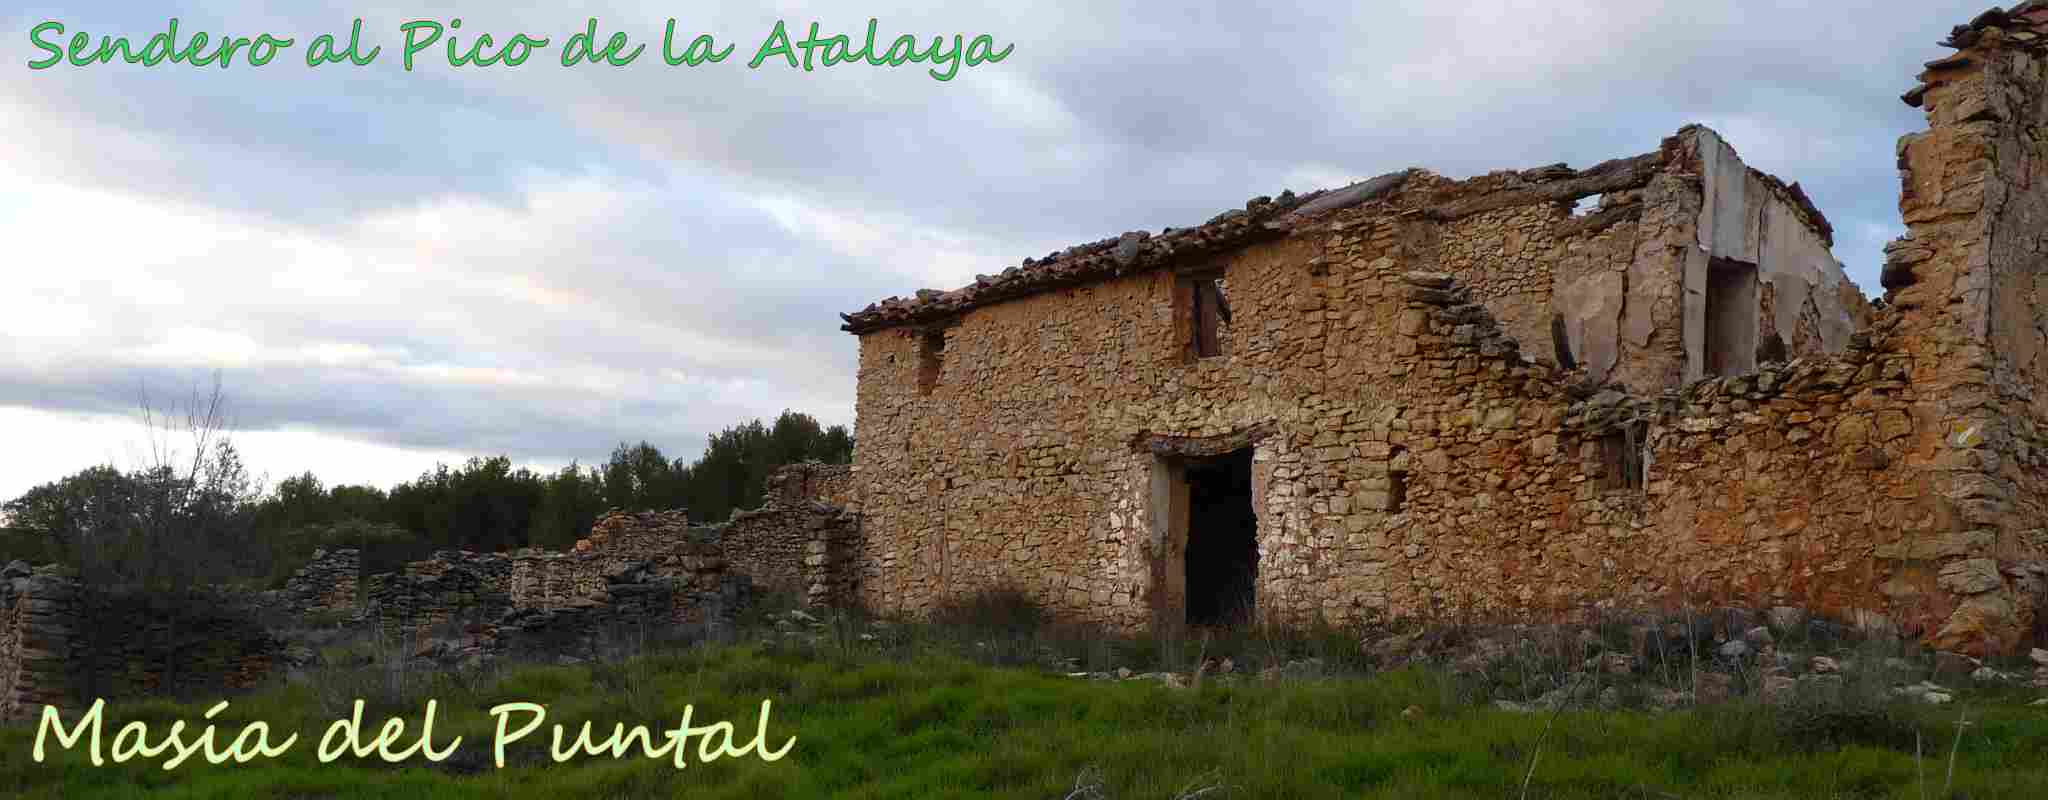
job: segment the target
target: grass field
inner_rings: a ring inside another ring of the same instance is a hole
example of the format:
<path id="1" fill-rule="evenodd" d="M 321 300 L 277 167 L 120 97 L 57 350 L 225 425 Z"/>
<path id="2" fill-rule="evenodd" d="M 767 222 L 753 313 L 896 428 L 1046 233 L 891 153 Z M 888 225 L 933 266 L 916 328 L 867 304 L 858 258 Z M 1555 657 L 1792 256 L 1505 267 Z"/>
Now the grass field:
<path id="1" fill-rule="evenodd" d="M 461 736 L 461 745 L 444 761 L 315 760 L 325 725 L 349 712 L 331 686 L 305 681 L 239 697 L 213 720 L 224 743 L 253 720 L 301 738 L 283 757 L 216 765 L 199 756 L 168 772 L 159 758 L 94 768 L 79 748 L 33 762 L 34 726 L 0 728 L 0 796 L 32 798 L 141 797 L 198 798 L 643 798 L 903 797 L 1128 798 L 1519 797 L 1551 797 L 2048 798 L 2048 708 L 2027 707 L 2022 691 L 1961 693 L 1954 704 L 1787 709 L 1740 703 L 1669 713 L 1633 711 L 1529 713 L 1493 710 L 1440 670 L 1413 668 L 1340 679 L 1215 681 L 1180 690 L 1149 681 L 1096 681 L 1025 667 L 990 666 L 935 647 L 893 651 L 757 640 L 641 656 L 617 664 L 516 667 L 482 678 L 436 675 L 412 691 L 371 699 L 365 727 L 400 714 L 412 720 L 401 745 L 411 745 L 426 697 L 438 701 L 436 749 Z M 520 701 L 545 703 L 548 724 L 594 722 L 600 739 L 617 723 L 670 729 L 691 704 L 696 725 L 732 720 L 739 744 L 753 737 L 762 699 L 773 700 L 767 745 L 795 744 L 772 764 L 752 755 L 700 763 L 694 746 L 684 769 L 664 759 L 581 755 L 559 764 L 549 760 L 546 730 L 510 746 L 503 770 L 492 764 L 493 704 Z M 108 705 L 104 742 L 129 720 L 146 721 L 155 741 L 178 719 L 195 731 L 212 699 L 188 703 L 141 701 Z"/>

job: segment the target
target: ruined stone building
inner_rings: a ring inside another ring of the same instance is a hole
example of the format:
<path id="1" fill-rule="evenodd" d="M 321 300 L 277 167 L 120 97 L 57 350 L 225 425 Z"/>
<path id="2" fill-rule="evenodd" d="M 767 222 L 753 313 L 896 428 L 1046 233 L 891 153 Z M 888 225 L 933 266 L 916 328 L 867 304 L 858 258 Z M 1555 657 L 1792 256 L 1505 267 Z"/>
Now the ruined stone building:
<path id="1" fill-rule="evenodd" d="M 763 506 L 737 512 L 726 524 L 692 525 L 685 510 L 605 513 L 571 551 L 552 552 L 531 548 L 495 554 L 445 549 L 391 572 L 368 574 L 357 549 L 319 550 L 277 590 L 255 593 L 219 587 L 201 601 L 158 608 L 146 594 L 89 585 L 63 565 L 0 564 L 0 721 L 38 714 L 44 705 L 78 709 L 95 699 L 245 689 L 312 663 L 315 651 L 299 639 L 309 630 L 341 625 L 366 634 L 402 657 L 450 665 L 474 665 L 506 653 L 585 656 L 652 636 L 697 635 L 732 626 L 740 607 L 759 590 L 788 594 L 814 604 L 838 603 L 852 595 L 859 520 L 843 510 L 850 492 L 848 467 L 809 462 L 785 465 L 768 476 Z"/>
<path id="2" fill-rule="evenodd" d="M 1248 618 L 1294 621 L 1464 614 L 1529 618 L 1609 605 L 1737 602 L 1804 606 L 1967 652 L 2003 651 L 2040 636 L 2047 557 L 2048 308 L 2034 302 L 2048 287 L 2047 8 L 2027 4 L 1960 25 L 1903 100 L 1925 110 L 1928 128 L 1898 142 L 1905 235 L 1886 249 L 1883 302 L 1872 307 L 1830 253 L 1832 226 L 1799 187 L 1753 170 L 1713 130 L 1689 125 L 1649 152 L 1576 171 L 1561 165 L 1454 180 L 1415 168 L 1332 191 L 1259 198 L 1194 227 L 1131 233 L 1054 253 L 954 290 L 887 299 L 843 318 L 860 340 L 856 462 L 847 501 L 859 514 L 857 598 L 870 607 L 914 612 L 961 593 L 996 587 L 1024 590 L 1066 615 L 1127 628 Z"/>

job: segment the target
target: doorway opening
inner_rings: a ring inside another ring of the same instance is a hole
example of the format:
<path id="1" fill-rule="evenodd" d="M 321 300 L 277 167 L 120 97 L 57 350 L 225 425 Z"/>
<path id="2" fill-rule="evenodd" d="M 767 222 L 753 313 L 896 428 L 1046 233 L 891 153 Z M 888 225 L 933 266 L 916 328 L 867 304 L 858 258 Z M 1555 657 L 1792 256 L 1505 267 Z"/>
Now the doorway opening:
<path id="1" fill-rule="evenodd" d="M 1755 372 L 1758 334 L 1758 278 L 1756 264 L 1715 257 L 1709 264 L 1705 302 L 1705 331 L 1703 360 L 1706 376 L 1734 376 Z"/>
<path id="2" fill-rule="evenodd" d="M 1186 621 L 1189 625 L 1236 625 L 1254 620 L 1258 552 L 1252 483 L 1252 449 L 1245 448 L 1214 457 L 1187 461 L 1184 474 L 1188 492 L 1187 543 L 1185 559 Z"/>

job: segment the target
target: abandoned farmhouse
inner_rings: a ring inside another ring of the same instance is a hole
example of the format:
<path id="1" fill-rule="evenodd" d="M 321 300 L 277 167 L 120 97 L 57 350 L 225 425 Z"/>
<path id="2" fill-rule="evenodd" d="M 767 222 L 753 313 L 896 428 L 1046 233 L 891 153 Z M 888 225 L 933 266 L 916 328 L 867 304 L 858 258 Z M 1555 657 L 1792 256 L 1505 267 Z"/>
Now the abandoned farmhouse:
<path id="1" fill-rule="evenodd" d="M 1885 249 L 1881 301 L 1868 301 L 1832 254 L 1833 226 L 1800 187 L 1750 168 L 1714 130 L 1687 125 L 1646 153 L 1575 170 L 1561 164 L 1455 180 L 1414 168 L 1329 191 L 1260 197 L 1193 227 L 1129 233 L 1047 255 L 955 289 L 884 300 L 842 317 L 860 344 L 853 465 L 793 464 L 769 476 L 765 504 L 715 525 L 694 525 L 682 510 L 608 513 L 568 552 L 447 552 L 373 576 L 356 550 L 320 551 L 279 590 L 222 597 L 173 614 L 79 580 L 63 566 L 0 565 L 0 720 L 101 697 L 251 685 L 314 657 L 290 632 L 337 624 L 375 629 L 413 657 L 457 665 L 565 644 L 591 651 L 607 632 L 720 627 L 761 587 L 822 604 L 915 614 L 980 589 L 1021 590 L 1063 617 L 1129 631 L 1246 621 L 1355 623 L 1375 619 L 1568 621 L 1592 610 L 1792 606 L 1977 657 L 2048 644 L 2048 2 L 2028 2 L 1957 26 L 1902 100 L 1924 112 L 1927 127 L 1897 142 L 1903 235 Z"/>
<path id="2" fill-rule="evenodd" d="M 1886 249 L 1882 302 L 1868 302 L 1831 254 L 1832 226 L 1799 187 L 1749 168 L 1714 130 L 1688 125 L 1647 153 L 1576 170 L 1559 165 L 1452 180 L 1415 168 L 1330 191 L 1259 198 L 1197 226 L 1126 234 L 1033 259 L 958 289 L 888 299 L 842 317 L 860 343 L 856 454 L 850 502 L 859 517 L 856 594 L 869 607 L 915 611 L 946 597 L 994 586 L 1023 590 L 1067 615 L 1128 628 L 1249 618 L 1295 621 L 1443 615 L 1544 618 L 1590 607 L 1723 602 L 1801 606 L 1970 653 L 2005 652 L 2048 631 L 2048 441 L 2048 216 L 2048 7 L 2029 3 L 1958 26 L 1903 101 L 1924 110 L 1928 128 L 1898 142 L 1904 235 Z"/>

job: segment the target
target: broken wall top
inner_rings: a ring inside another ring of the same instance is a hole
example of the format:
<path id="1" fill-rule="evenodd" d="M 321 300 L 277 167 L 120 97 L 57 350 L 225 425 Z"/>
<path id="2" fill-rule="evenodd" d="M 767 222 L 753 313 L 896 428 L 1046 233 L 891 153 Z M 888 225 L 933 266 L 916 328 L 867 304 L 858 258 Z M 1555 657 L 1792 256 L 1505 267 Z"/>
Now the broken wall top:
<path id="1" fill-rule="evenodd" d="M 1451 180 L 1417 167 L 1390 173 L 1333 190 L 1254 197 L 1243 208 L 1226 211 L 1190 228 L 1167 228 L 1157 235 L 1138 230 L 1029 259 L 996 275 L 977 275 L 975 283 L 949 291 L 920 289 L 911 298 L 891 297 L 842 316 L 842 330 L 859 334 L 890 327 L 936 323 L 974 308 L 1059 289 L 1174 266 L 1201 257 L 1324 227 L 1339 217 L 1395 216 L 1447 222 L 1493 210 L 1544 203 L 1569 203 L 1586 197 L 1644 187 L 1659 173 L 1700 175 L 1700 134 L 1723 141 L 1702 125 L 1687 125 L 1665 140 L 1657 151 L 1604 162 L 1581 171 L 1560 163 L 1531 169 L 1498 171 L 1463 180 Z M 1752 168 L 1748 172 L 1797 211 L 1798 220 L 1831 247 L 1833 227 L 1796 182 L 1789 184 Z"/>

